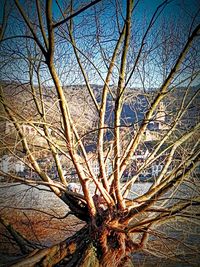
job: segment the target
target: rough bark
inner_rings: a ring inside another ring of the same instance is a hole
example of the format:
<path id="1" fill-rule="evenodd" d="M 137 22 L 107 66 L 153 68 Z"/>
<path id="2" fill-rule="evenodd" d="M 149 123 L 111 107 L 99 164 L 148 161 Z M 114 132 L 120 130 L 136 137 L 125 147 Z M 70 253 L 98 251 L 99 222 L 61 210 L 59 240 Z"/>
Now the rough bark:
<path id="1" fill-rule="evenodd" d="M 75 266 L 86 267 L 103 267 L 132 266 L 131 259 L 129 255 L 130 251 L 137 248 L 125 233 L 120 233 L 101 226 L 95 229 L 91 229 L 91 225 L 88 224 L 79 231 L 73 236 L 62 242 L 49 248 L 39 250 L 35 250 L 27 256 L 23 258 L 18 262 L 12 265 L 14 267 L 22 267 L 40 266 L 47 267 L 54 266 L 59 263 L 59 266 L 63 266 L 70 267 Z"/>

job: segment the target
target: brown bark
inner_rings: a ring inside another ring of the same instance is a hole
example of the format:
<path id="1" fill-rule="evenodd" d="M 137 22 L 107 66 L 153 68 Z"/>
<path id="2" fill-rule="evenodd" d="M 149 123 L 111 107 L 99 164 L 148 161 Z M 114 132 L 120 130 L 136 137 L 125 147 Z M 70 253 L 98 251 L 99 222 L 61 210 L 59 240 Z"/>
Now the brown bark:
<path id="1" fill-rule="evenodd" d="M 99 219 L 99 224 L 94 230 L 94 226 L 90 222 L 75 234 L 64 241 L 51 247 L 43 249 L 37 249 L 31 252 L 28 256 L 24 257 L 18 262 L 12 265 L 14 267 L 21 267 L 42 266 L 47 267 L 54 266 L 58 263 L 62 266 L 70 267 L 74 266 L 89 267 L 104 267 L 109 266 L 109 267 L 132 266 L 131 259 L 129 255 L 131 251 L 137 250 L 139 247 L 139 245 L 133 243 L 129 237 L 125 232 L 120 232 L 113 229 L 108 225 L 106 224 L 105 220 L 107 220 L 107 214 L 106 210 L 101 217 L 105 219 L 101 223 Z"/>

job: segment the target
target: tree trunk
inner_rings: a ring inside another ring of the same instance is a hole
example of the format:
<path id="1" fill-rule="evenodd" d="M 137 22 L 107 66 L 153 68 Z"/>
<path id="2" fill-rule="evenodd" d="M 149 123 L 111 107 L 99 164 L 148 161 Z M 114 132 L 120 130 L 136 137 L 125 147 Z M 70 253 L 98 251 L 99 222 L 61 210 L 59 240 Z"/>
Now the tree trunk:
<path id="1" fill-rule="evenodd" d="M 49 248 L 42 249 L 38 250 L 34 250 L 31 254 L 23 258 L 12 266 L 19 267 L 25 267 L 40 266 L 47 267 L 54 266 L 59 263 L 59 266 L 74 267 L 72 266 L 81 267 L 116 267 L 133 266 L 129 253 L 134 247 L 133 243 L 126 234 L 114 231 L 109 229 L 103 225 L 95 229 L 92 229 L 91 225 L 87 224 L 73 236 L 62 242 Z"/>

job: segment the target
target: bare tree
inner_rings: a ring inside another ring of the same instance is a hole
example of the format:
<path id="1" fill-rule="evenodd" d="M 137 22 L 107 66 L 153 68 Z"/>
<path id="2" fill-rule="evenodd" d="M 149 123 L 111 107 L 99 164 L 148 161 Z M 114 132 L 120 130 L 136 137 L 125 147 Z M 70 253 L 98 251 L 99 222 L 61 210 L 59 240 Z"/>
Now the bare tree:
<path id="1" fill-rule="evenodd" d="M 1 154 L 8 153 L 25 164 L 30 173 L 35 173 L 35 179 L 20 176 L 11 172 L 2 170 L 1 175 L 21 183 L 47 186 L 70 210 L 67 216 L 73 215 L 84 222 L 84 226 L 73 235 L 61 242 L 46 248 L 33 244 L 22 235 L 2 217 L 1 221 L 20 248 L 24 256 L 14 266 L 53 266 L 57 264 L 68 266 L 132 266 L 132 258 L 140 251 L 162 257 L 177 258 L 193 261 L 193 257 L 184 259 L 184 241 L 173 238 L 167 244 L 168 231 L 162 232 L 162 227 L 176 227 L 176 223 L 193 220 L 193 224 L 198 224 L 199 189 L 198 185 L 199 165 L 199 116 L 198 112 L 199 96 L 199 37 L 200 31 L 199 10 L 195 10 L 193 15 L 187 13 L 189 23 L 177 24 L 181 21 L 163 22 L 162 17 L 172 1 L 164 0 L 146 20 L 138 21 L 137 14 L 140 7 L 140 1 L 96 1 L 85 3 L 50 1 L 27 2 L 26 8 L 16 0 L 9 23 L 17 23 L 16 33 L 12 28 L 5 29 L 1 35 L 1 53 L 3 63 L 1 89 L 1 127 L 7 126 L 1 137 Z M 80 193 L 68 186 L 69 180 L 66 171 L 76 176 L 81 188 Z M 151 180 L 146 189 L 140 180 L 145 178 Z M 194 254 L 199 249 L 185 245 Z M 138 187 L 142 187 L 142 192 L 134 194 Z M 160 30 L 159 23 L 164 26 Z"/>

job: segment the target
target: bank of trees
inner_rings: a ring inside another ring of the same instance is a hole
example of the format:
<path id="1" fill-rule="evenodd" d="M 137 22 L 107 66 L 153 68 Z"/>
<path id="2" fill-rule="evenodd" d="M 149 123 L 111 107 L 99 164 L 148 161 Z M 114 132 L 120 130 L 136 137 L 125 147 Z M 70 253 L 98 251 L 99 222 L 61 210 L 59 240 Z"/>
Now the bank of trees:
<path id="1" fill-rule="evenodd" d="M 72 214 L 85 222 L 85 226 L 73 236 L 49 248 L 34 250 L 27 241 L 12 228 L 12 233 L 25 256 L 15 266 L 53 266 L 64 262 L 65 266 L 131 266 L 135 253 L 143 250 L 157 255 L 156 244 L 152 247 L 147 244 L 154 244 L 154 238 L 165 239 L 156 229 L 162 225 L 185 220 L 198 224 L 199 189 L 198 185 L 199 165 L 199 118 L 196 114 L 199 96 L 199 36 L 200 32 L 199 11 L 193 7 L 190 13 L 184 13 L 188 20 L 163 20 L 172 2 L 163 0 L 152 14 L 147 14 L 142 19 L 139 15 L 142 7 L 140 1 L 94 1 L 90 3 L 71 1 L 67 2 L 47 1 L 22 2 L 15 0 L 10 7 L 5 4 L 1 33 L 2 84 L 1 89 L 2 125 L 6 120 L 12 123 L 17 133 L 17 145 L 7 145 L 6 138 L 2 141 L 8 152 L 19 158 L 18 150 L 23 152 L 23 159 L 28 167 L 41 178 L 36 183 L 45 185 L 70 208 Z M 23 130 L 24 124 L 33 128 L 38 136 L 45 140 L 42 151 L 48 151 L 52 158 L 57 171 L 57 179 L 51 178 L 37 160 L 38 144 L 31 142 Z M 138 176 L 157 162 L 162 162 L 162 167 L 148 190 L 137 196 L 131 193 L 133 185 L 137 182 Z M 34 105 L 34 113 L 27 117 L 26 106 L 19 111 L 8 101 L 5 80 L 14 84 L 17 96 L 23 98 L 24 92 L 28 93 L 27 105 Z M 68 182 L 64 173 L 61 155 L 71 162 L 81 185 L 82 193 L 71 192 L 67 188 Z M 145 137 L 151 123 L 160 125 L 154 130 L 158 133 L 155 140 L 149 141 L 151 148 L 147 156 L 139 161 L 133 158 L 147 146 Z M 142 116 L 135 112 L 133 118 L 124 118 L 123 108 L 127 103 L 130 96 L 134 99 L 129 102 L 134 112 L 139 102 L 144 101 Z M 78 97 L 71 97 L 65 85 L 85 84 L 75 92 Z M 1 175 L 9 177 L 16 181 L 32 184 L 30 179 L 25 179 L 1 171 Z M 80 100 L 79 92 L 84 92 L 85 100 L 81 107 L 81 115 L 77 103 L 73 106 L 72 99 Z M 98 166 L 98 172 L 94 171 L 91 158 L 91 151 L 88 152 L 88 142 L 92 147 L 93 156 Z M 122 176 L 134 165 L 131 178 L 122 184 Z M 143 100 L 136 93 L 133 97 L 131 88 L 142 90 Z M 107 171 L 109 163 L 112 167 L 111 172 Z M 97 91 L 96 83 L 102 84 Z M 163 102 L 165 109 L 160 111 Z M 192 247 L 193 252 L 199 248 Z M 174 257 L 168 249 L 169 256 Z M 183 240 L 176 243 L 180 245 Z M 183 195 L 180 190 L 185 190 Z"/>

